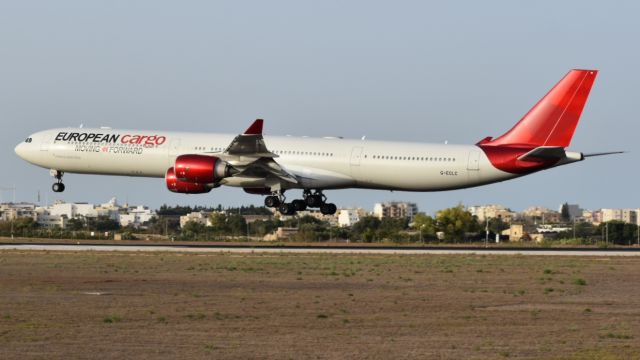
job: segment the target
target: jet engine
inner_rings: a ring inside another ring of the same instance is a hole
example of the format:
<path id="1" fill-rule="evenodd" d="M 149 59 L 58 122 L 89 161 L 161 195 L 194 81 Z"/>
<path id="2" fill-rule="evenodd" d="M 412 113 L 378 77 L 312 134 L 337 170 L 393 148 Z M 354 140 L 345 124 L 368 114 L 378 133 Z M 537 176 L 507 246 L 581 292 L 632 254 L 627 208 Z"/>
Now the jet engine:
<path id="1" fill-rule="evenodd" d="M 211 187 L 206 184 L 200 183 L 194 183 L 182 181 L 176 178 L 173 166 L 166 171 L 165 178 L 167 188 L 172 192 L 179 193 L 192 194 L 196 194 L 207 193 L 211 191 Z"/>
<path id="2" fill-rule="evenodd" d="M 222 179 L 232 175 L 232 167 L 227 163 L 216 157 L 203 155 L 197 155 L 181 155 L 176 158 L 175 165 L 175 175 L 178 180 L 191 183 L 204 184 L 210 184 L 215 183 Z"/>

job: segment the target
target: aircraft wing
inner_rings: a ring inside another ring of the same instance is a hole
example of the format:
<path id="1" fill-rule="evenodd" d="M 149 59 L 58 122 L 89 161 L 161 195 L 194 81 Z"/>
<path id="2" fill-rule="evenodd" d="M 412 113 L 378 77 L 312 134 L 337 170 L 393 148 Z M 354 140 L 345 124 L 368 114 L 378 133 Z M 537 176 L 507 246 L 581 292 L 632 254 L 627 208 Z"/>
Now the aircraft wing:
<path id="1" fill-rule="evenodd" d="M 275 154 L 270 152 L 266 147 L 262 133 L 263 125 L 263 119 L 258 119 L 242 134 L 236 136 L 229 146 L 222 153 L 231 157 L 235 156 L 238 157 L 242 156 L 252 158 L 269 157 L 273 158 L 278 156 Z"/>
<path id="2" fill-rule="evenodd" d="M 271 178 L 297 184 L 298 180 L 296 176 L 288 172 L 275 161 L 278 155 L 269 151 L 265 143 L 262 132 L 263 128 L 263 119 L 257 119 L 252 124 L 245 132 L 235 137 L 227 148 L 221 153 L 215 154 L 221 159 L 233 166 L 237 171 L 233 176 L 240 176 L 258 178 Z"/>

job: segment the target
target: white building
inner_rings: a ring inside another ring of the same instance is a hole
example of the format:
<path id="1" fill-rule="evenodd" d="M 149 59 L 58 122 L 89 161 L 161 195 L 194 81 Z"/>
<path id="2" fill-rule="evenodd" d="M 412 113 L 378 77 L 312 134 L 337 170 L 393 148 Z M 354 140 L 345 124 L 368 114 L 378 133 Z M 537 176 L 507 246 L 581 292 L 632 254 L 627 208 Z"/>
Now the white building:
<path id="1" fill-rule="evenodd" d="M 143 225 L 151 220 L 156 215 L 155 211 L 150 210 L 148 207 L 142 206 L 139 206 L 126 209 L 126 213 L 119 213 L 119 221 L 121 226 L 132 226 L 137 228 Z"/>
<path id="2" fill-rule="evenodd" d="M 360 221 L 361 218 L 367 215 L 366 211 L 361 208 L 350 208 L 348 209 L 340 209 L 338 216 L 338 225 L 341 227 L 349 227 Z"/>
<path id="3" fill-rule="evenodd" d="M 471 206 L 466 209 L 473 215 L 477 217 L 479 222 L 484 222 L 488 219 L 500 218 L 505 222 L 510 222 L 515 215 L 512 211 L 505 207 L 501 205 L 483 205 L 479 206 Z"/>
<path id="4" fill-rule="evenodd" d="M 59 228 L 63 229 L 66 228 L 69 219 L 64 215 L 52 215 L 46 212 L 43 212 L 38 214 L 36 222 L 42 227 L 49 228 Z"/>
<path id="5" fill-rule="evenodd" d="M 205 226 L 212 226 L 211 219 L 210 220 L 211 213 L 209 212 L 199 211 L 201 212 L 192 212 L 184 216 L 180 216 L 180 228 L 184 227 L 188 222 L 195 222 L 201 224 Z"/>
<path id="6" fill-rule="evenodd" d="M 622 221 L 622 210 L 620 209 L 602 209 L 600 210 L 601 216 L 601 222 L 616 221 Z"/>
<path id="7" fill-rule="evenodd" d="M 638 220 L 637 211 L 634 209 L 622 209 L 622 221 L 626 223 L 634 224 L 638 224 Z"/>
<path id="8" fill-rule="evenodd" d="M 636 209 L 601 209 L 598 211 L 599 215 L 598 223 L 602 222 L 615 221 L 620 221 L 633 224 L 638 224 L 638 213 Z"/>
<path id="9" fill-rule="evenodd" d="M 376 217 L 380 219 L 385 218 L 409 218 L 411 221 L 418 212 L 418 208 L 415 203 L 405 202 L 386 202 L 384 203 L 377 203 L 374 205 L 373 214 Z"/>

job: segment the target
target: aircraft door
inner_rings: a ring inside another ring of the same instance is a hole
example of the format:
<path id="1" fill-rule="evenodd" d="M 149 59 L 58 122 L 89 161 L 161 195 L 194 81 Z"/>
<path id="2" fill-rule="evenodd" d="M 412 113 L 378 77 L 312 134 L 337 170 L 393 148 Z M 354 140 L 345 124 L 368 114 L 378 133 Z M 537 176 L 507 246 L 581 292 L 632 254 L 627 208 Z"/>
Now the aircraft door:
<path id="1" fill-rule="evenodd" d="M 350 164 L 353 168 L 353 166 L 359 166 L 361 161 L 363 148 L 361 147 L 355 147 L 352 149 L 351 156 Z"/>
<path id="2" fill-rule="evenodd" d="M 479 163 L 480 155 L 480 151 L 474 149 L 469 152 L 467 167 L 468 180 L 471 184 L 478 182 L 480 178 Z"/>
<path id="3" fill-rule="evenodd" d="M 467 170 L 471 170 L 478 171 L 479 169 L 479 162 L 480 152 L 477 150 L 471 150 L 469 153 L 468 161 Z"/>
<path id="4" fill-rule="evenodd" d="M 362 170 L 360 165 L 361 164 L 363 149 L 362 147 L 353 147 L 351 152 L 350 163 L 351 175 L 357 182 L 363 180 L 360 178 Z"/>
<path id="5" fill-rule="evenodd" d="M 42 136 L 40 146 L 40 150 L 43 151 L 48 151 L 51 143 L 52 141 L 53 136 L 49 134 Z"/>

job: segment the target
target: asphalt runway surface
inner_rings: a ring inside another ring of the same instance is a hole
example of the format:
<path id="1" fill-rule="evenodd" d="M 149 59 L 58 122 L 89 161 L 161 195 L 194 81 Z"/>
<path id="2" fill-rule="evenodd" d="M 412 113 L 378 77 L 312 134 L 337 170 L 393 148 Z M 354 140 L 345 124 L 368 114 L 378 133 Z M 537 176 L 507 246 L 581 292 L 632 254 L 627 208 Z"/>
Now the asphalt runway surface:
<path id="1" fill-rule="evenodd" d="M 640 256 L 640 248 L 616 248 L 610 249 L 588 248 L 488 248 L 466 247 L 371 247 L 349 246 L 253 246 L 231 245 L 138 245 L 124 244 L 120 245 L 108 244 L 11 244 L 4 243 L 0 245 L 0 250 L 54 251 L 65 251 L 69 252 L 80 251 L 129 252 L 175 252 L 198 253 L 284 253 L 311 254 L 396 254 L 400 255 L 439 254 L 476 254 L 499 255 L 568 256 Z"/>

